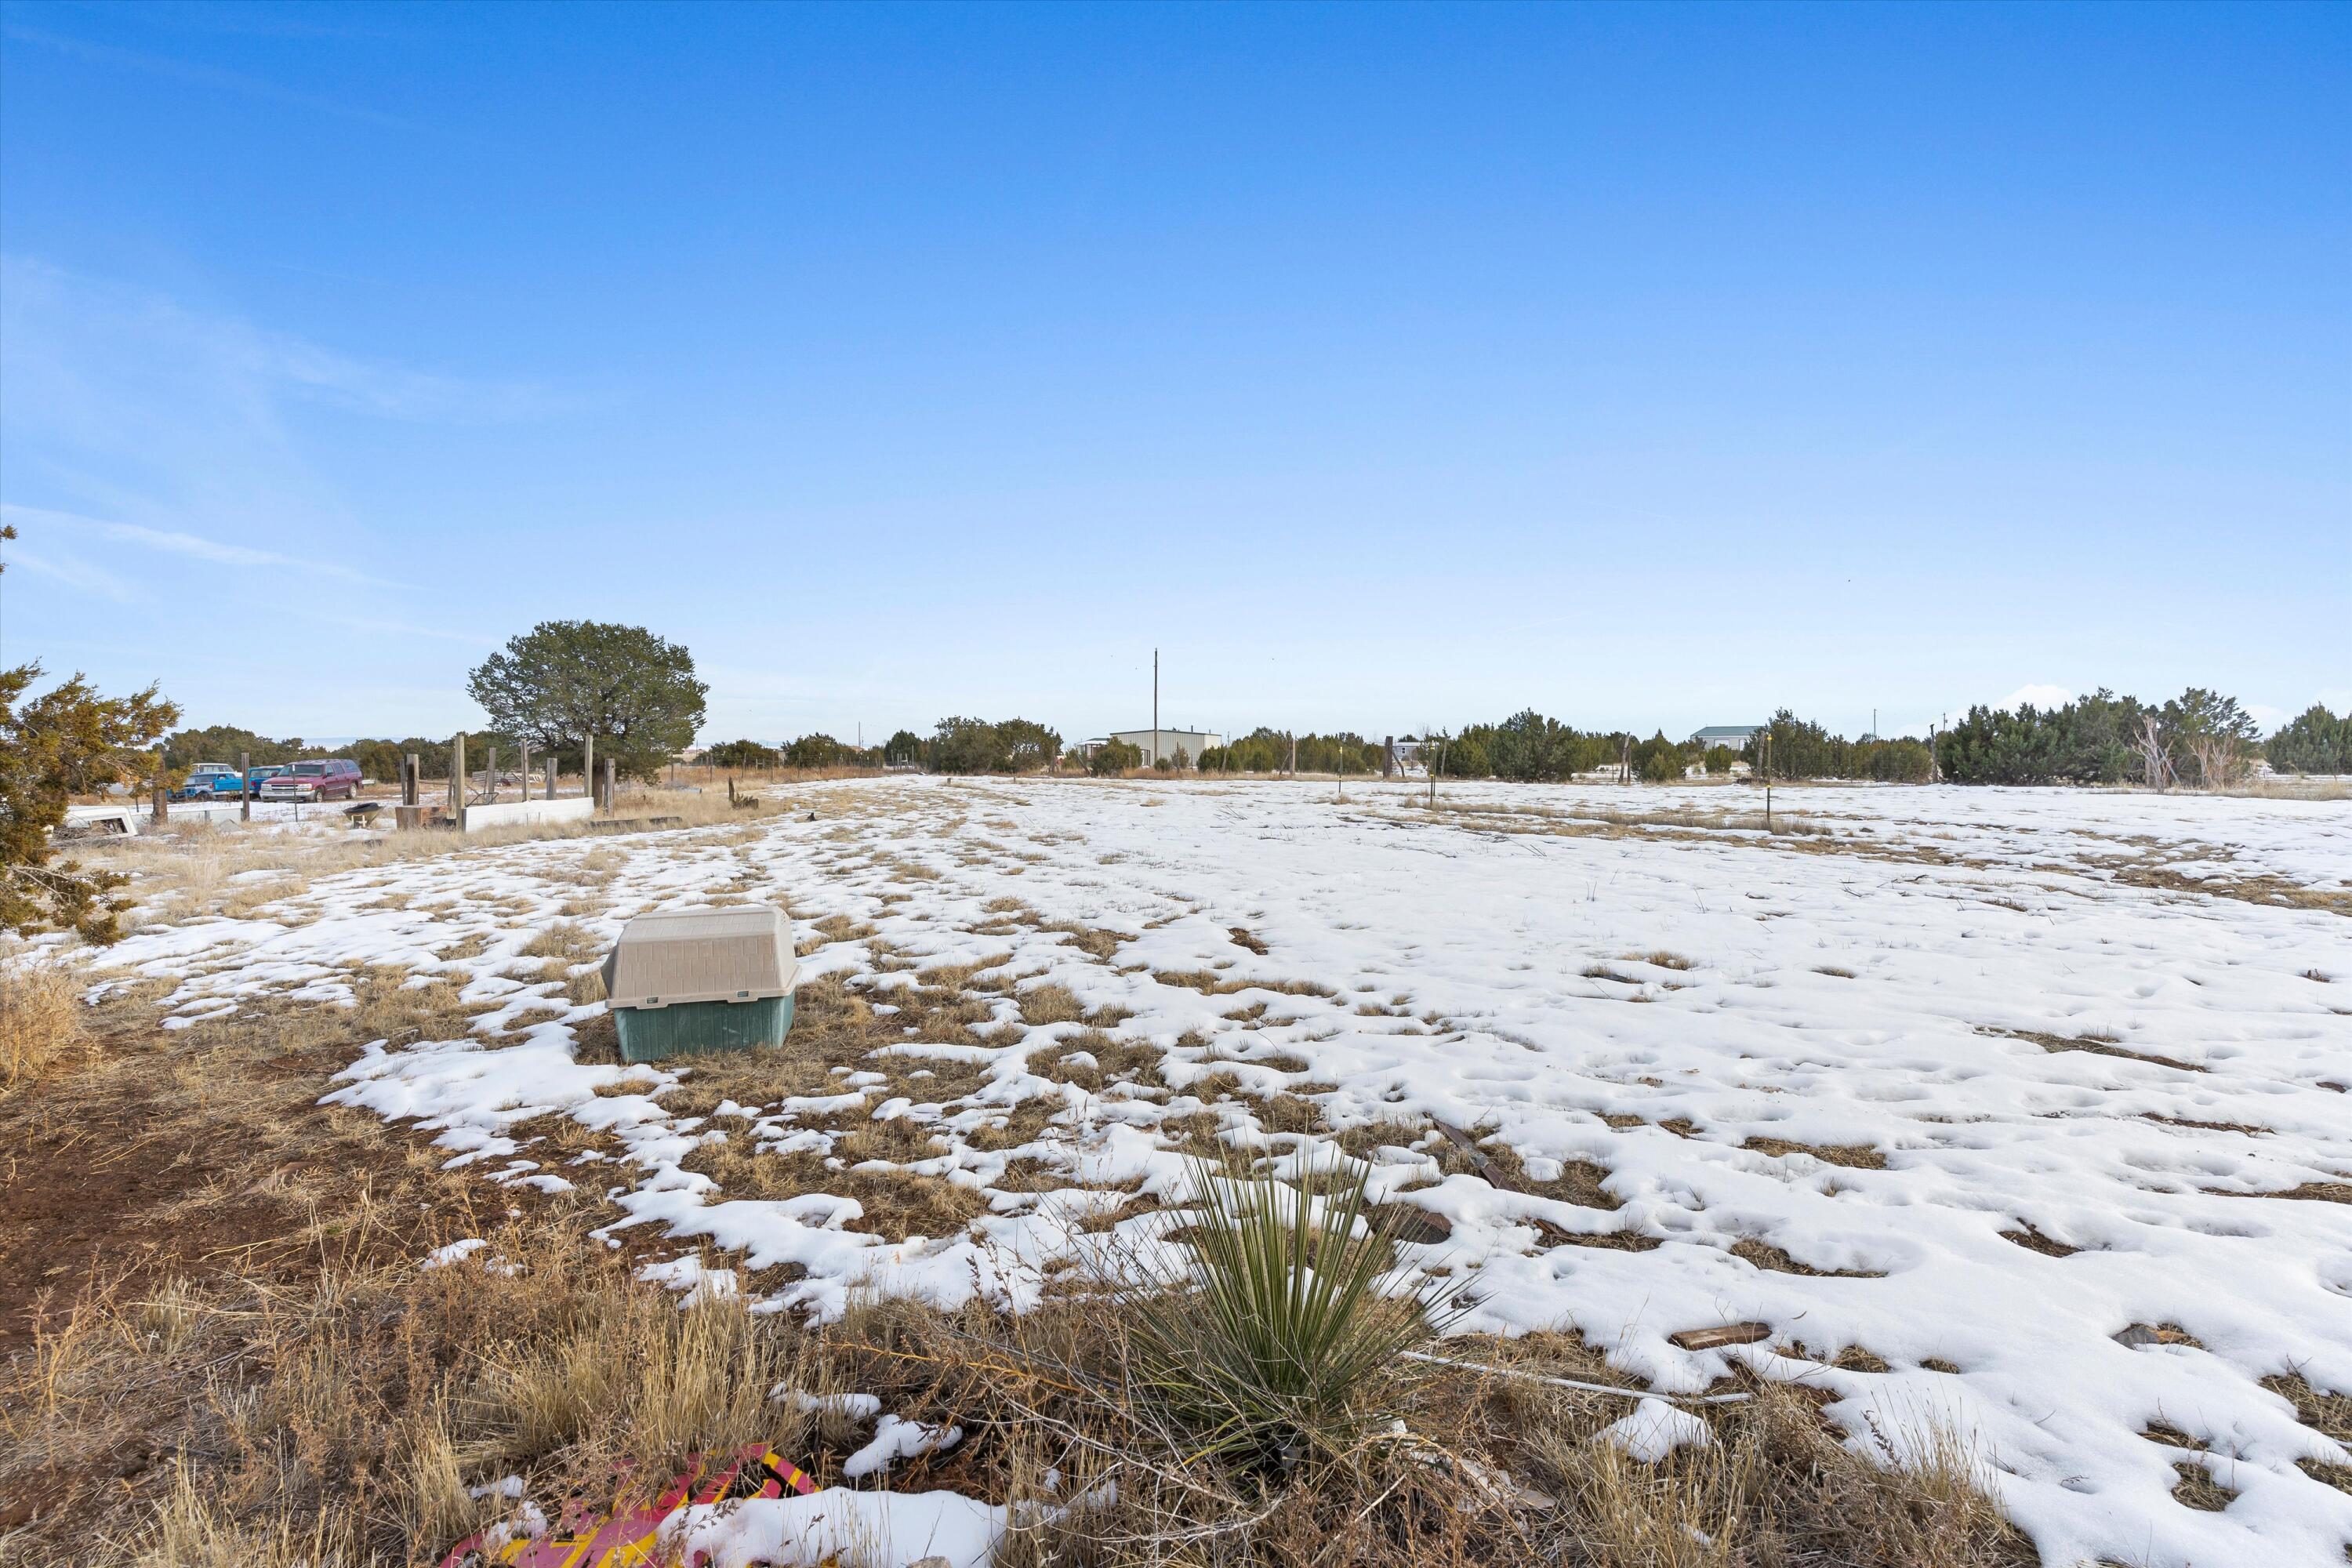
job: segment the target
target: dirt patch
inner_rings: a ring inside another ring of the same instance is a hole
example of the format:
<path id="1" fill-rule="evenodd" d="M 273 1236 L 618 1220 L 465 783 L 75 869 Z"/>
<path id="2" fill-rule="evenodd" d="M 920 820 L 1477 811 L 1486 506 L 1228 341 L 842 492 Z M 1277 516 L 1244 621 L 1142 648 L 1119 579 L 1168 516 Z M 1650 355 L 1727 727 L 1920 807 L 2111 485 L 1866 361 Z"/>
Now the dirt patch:
<path id="1" fill-rule="evenodd" d="M 1769 1137 L 1750 1137 L 1741 1145 L 1745 1149 L 1774 1156 L 1803 1153 L 1832 1165 L 1858 1169 L 1885 1169 L 1886 1163 L 1885 1155 L 1875 1148 L 1866 1145 L 1813 1145 Z"/>
<path id="2" fill-rule="evenodd" d="M 1233 994 L 1249 991 L 1266 991 L 1281 994 L 1331 998 L 1338 994 L 1332 988 L 1309 982 L 1234 978 L 1209 970 L 1180 972 L 1154 971 L 1152 977 L 1160 984 L 1192 990 L 1207 995 Z"/>
<path id="3" fill-rule="evenodd" d="M 2352 1393 L 2333 1393 L 2321 1391 L 2299 1373 L 2265 1377 L 2260 1386 L 2286 1399 L 2293 1405 L 2297 1419 L 2305 1425 L 2338 1442 L 2352 1446 Z"/>
<path id="4" fill-rule="evenodd" d="M 2058 1241 L 2042 1233 L 2029 1223 L 2019 1229 L 2000 1231 L 2001 1237 L 2025 1248 L 2053 1258 L 2072 1257 L 2084 1249 Z"/>
<path id="5" fill-rule="evenodd" d="M 2208 1070 L 2200 1065 L 2157 1054 L 2127 1050 L 2107 1037 L 2091 1036 L 2064 1037 L 2044 1032 L 1989 1026 L 1979 1029 L 1977 1033 L 2028 1040 L 2053 1053 L 2074 1051 L 2145 1063 L 2181 1071 L 2202 1073 Z"/>
<path id="6" fill-rule="evenodd" d="M 1759 1269 L 1817 1278 L 1864 1279 L 1885 1278 L 1884 1272 L 1866 1270 L 1845 1270 L 1819 1268 L 1800 1261 L 1783 1248 L 1751 1238 L 1742 1238 L 1731 1247 L 1732 1253 Z"/>
<path id="7" fill-rule="evenodd" d="M 2263 1198 L 2352 1204 L 2352 1183 L 2325 1182 L 2309 1182 L 2289 1189 L 2248 1193 L 2205 1189 L 2210 1194 L 2233 1197 Z"/>
<path id="8" fill-rule="evenodd" d="M 365 1041 L 401 1032 L 462 1036 L 469 1016 L 444 990 L 408 991 L 380 982 L 363 984 L 358 1009 L 257 1004 L 234 1017 L 164 1032 L 148 988 L 117 993 L 89 1015 L 89 1059 L 73 1070 L 22 1087 L 0 1104 L 0 1142 L 13 1156 L 0 1171 L 0 1355 L 20 1350 L 47 1315 L 100 1289 L 137 1294 L 167 1279 L 235 1260 L 242 1269 L 265 1273 L 304 1245 L 303 1224 L 319 1208 L 317 1173 L 333 1172 L 335 1190 L 383 1184 L 407 1174 L 413 1142 L 366 1115 L 317 1105 Z"/>
<path id="9" fill-rule="evenodd" d="M 1537 1220 L 1536 1225 L 1547 1246 L 1570 1246 L 1634 1252 L 1653 1250 L 1664 1244 L 1662 1239 L 1635 1230 L 1622 1229 L 1595 1232 L 1570 1231 L 1544 1220 Z"/>
<path id="10" fill-rule="evenodd" d="M 1500 1142 L 1481 1142 L 1470 1134 L 1439 1123 L 1447 1142 L 1435 1151 L 1445 1173 L 1472 1173 L 1502 1190 L 1545 1197 L 1590 1208 L 1612 1211 L 1622 1206 L 1622 1202 L 1602 1185 L 1610 1173 L 1603 1167 L 1583 1161 L 1562 1162 L 1559 1175 L 1540 1180 L 1530 1173 L 1518 1150 Z"/>
<path id="11" fill-rule="evenodd" d="M 2217 1480 L 2203 1462 L 2178 1461 L 2172 1467 L 2179 1479 L 2170 1494 L 2174 1500 L 2188 1508 L 2202 1511 L 2222 1511 L 2238 1494 Z"/>

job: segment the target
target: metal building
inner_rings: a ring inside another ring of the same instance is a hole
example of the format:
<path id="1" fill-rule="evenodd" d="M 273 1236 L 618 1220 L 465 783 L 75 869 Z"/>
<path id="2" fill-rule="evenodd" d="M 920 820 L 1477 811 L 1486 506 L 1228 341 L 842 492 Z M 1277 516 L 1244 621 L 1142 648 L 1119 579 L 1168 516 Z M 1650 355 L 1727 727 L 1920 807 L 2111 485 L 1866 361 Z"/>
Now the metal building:
<path id="1" fill-rule="evenodd" d="M 1166 729 L 1111 732 L 1105 740 L 1129 742 L 1139 749 L 1145 766 L 1154 765 L 1163 757 L 1173 758 L 1181 748 L 1191 765 L 1197 766 L 1205 750 L 1225 744 L 1225 739 L 1221 733 Z"/>

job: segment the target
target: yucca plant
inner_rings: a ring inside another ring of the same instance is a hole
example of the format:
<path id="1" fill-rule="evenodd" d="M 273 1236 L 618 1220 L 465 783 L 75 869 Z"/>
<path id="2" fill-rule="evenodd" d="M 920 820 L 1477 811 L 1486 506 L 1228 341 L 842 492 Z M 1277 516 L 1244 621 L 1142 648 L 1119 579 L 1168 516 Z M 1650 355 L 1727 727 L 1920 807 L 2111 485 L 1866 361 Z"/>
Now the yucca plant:
<path id="1" fill-rule="evenodd" d="M 1400 1354 L 1458 1313 L 1451 1283 L 1405 1295 L 1383 1288 L 1393 1267 L 1393 1228 L 1369 1211 L 1367 1165 L 1349 1162 L 1318 1199 L 1259 1170 L 1202 1162 L 1194 1168 L 1197 1215 L 1184 1237 L 1195 1253 L 1192 1268 L 1167 1270 L 1130 1293 L 1138 1392 L 1175 1418 L 1197 1453 L 1288 1466 L 1317 1451 L 1335 1456 L 1391 1415 L 1381 1399 L 1400 1374 Z"/>

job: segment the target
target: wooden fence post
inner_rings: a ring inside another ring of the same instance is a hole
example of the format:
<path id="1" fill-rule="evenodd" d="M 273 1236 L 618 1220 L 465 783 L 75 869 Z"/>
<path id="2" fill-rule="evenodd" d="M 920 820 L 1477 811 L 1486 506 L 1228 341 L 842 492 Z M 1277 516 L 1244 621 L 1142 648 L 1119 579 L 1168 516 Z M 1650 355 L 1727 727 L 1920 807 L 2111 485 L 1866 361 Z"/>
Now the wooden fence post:
<path id="1" fill-rule="evenodd" d="M 152 787 L 152 820 L 161 825 L 168 820 L 168 794 L 165 777 L 165 753 L 160 747 L 155 753 L 155 764 Z"/>
<path id="2" fill-rule="evenodd" d="M 603 761 L 603 808 L 609 811 L 614 808 L 616 798 L 616 760 L 609 755 Z"/>
<path id="3" fill-rule="evenodd" d="M 250 765 L 249 752 L 239 752 L 240 804 L 240 820 L 249 822 L 251 817 Z"/>
<path id="4" fill-rule="evenodd" d="M 593 806 L 595 795 L 594 768 L 594 750 L 593 735 L 583 737 L 583 790 L 591 798 Z"/>
<path id="5" fill-rule="evenodd" d="M 421 763 L 416 753 L 407 753 L 403 758 L 401 774 L 402 805 L 415 807 L 421 805 Z"/>
<path id="6" fill-rule="evenodd" d="M 461 816 L 465 805 L 466 748 L 464 732 L 458 732 L 452 737 L 451 749 L 450 777 L 448 785 L 449 805 L 453 816 Z"/>
<path id="7" fill-rule="evenodd" d="M 544 761 L 545 781 L 543 798 L 552 801 L 556 795 L 559 759 L 557 753 L 551 752 Z"/>
<path id="8" fill-rule="evenodd" d="M 488 804 L 495 805 L 497 801 L 498 781 L 498 747 L 494 742 L 488 745 L 486 763 Z"/>
<path id="9" fill-rule="evenodd" d="M 526 741 L 519 742 L 520 752 L 519 769 L 519 785 L 522 801 L 528 803 L 530 798 L 530 743 Z"/>

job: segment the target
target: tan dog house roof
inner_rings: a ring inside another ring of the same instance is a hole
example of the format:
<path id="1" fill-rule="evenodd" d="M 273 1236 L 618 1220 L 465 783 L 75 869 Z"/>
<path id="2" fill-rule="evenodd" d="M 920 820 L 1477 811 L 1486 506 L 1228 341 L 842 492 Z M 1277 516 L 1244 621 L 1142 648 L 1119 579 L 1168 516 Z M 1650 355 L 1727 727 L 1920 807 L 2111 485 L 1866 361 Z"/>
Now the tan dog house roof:
<path id="1" fill-rule="evenodd" d="M 759 1001 L 791 994 L 799 973 L 791 921 L 782 910 L 763 905 L 656 910 L 629 921 L 603 969 L 610 1005 L 616 1008 L 656 1008 L 693 1003 Z"/>

